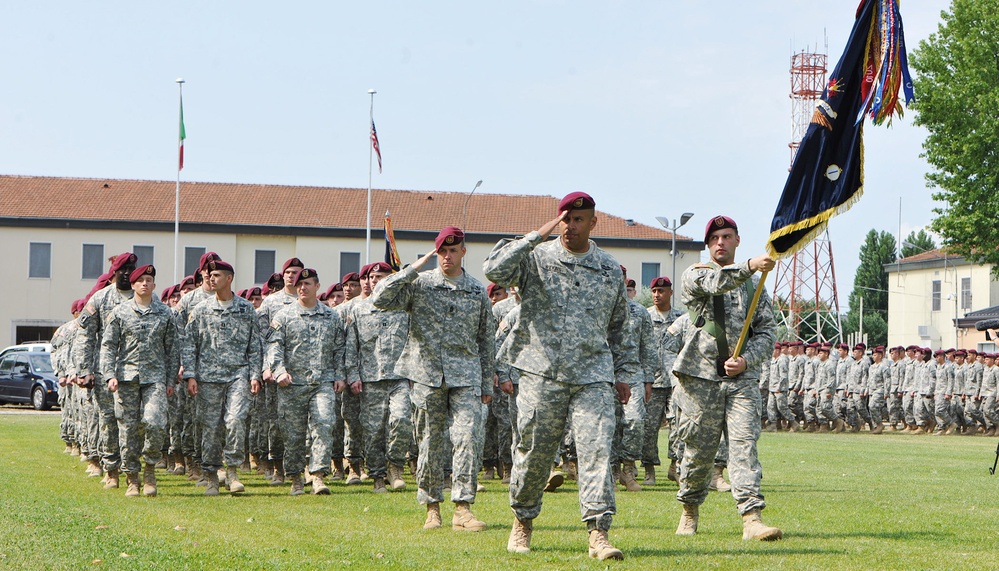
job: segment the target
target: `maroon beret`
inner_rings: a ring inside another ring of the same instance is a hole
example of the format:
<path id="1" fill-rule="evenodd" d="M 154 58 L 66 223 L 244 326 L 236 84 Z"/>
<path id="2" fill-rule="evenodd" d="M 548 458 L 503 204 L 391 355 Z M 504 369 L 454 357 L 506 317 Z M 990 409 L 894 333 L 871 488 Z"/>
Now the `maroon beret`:
<path id="1" fill-rule="evenodd" d="M 327 297 L 336 291 L 342 291 L 343 289 L 342 284 L 340 283 L 336 283 L 331 286 L 328 289 L 325 293 Z"/>
<path id="2" fill-rule="evenodd" d="M 922 349 L 916 345 L 912 344 L 911 344 L 904 349 L 907 351 L 914 351 Z"/>
<path id="3" fill-rule="evenodd" d="M 207 252 L 201 256 L 199 264 L 199 271 L 204 271 L 208 263 L 212 261 L 220 261 L 221 257 L 217 253 L 213 252 Z"/>
<path id="4" fill-rule="evenodd" d="M 830 348 L 832 347 L 832 343 L 828 341 L 821 343 L 821 346 L 825 347 Z"/>
<path id="5" fill-rule="evenodd" d="M 282 272 L 286 271 L 289 267 L 298 267 L 304 269 L 305 265 L 299 258 L 294 257 L 287 260 L 284 264 L 282 268 Z"/>
<path id="6" fill-rule="evenodd" d="M 954 352 L 954 356 L 957 357 L 965 357 L 967 356 L 967 352 L 963 349 L 959 349 Z"/>
<path id="7" fill-rule="evenodd" d="M 435 240 L 435 246 L 438 251 L 443 245 L 451 245 L 463 242 L 464 238 L 464 234 L 462 230 L 454 226 L 449 226 L 442 229 L 437 236 Z"/>
<path id="8" fill-rule="evenodd" d="M 774 349 L 782 349 L 783 345 L 784 344 L 780 342 L 776 342 L 774 346 Z"/>
<path id="9" fill-rule="evenodd" d="M 977 355 L 978 354 L 977 350 L 973 349 L 968 349 L 967 352 L 969 354 L 973 354 Z"/>
<path id="10" fill-rule="evenodd" d="M 232 265 L 224 261 L 220 260 L 214 260 L 207 262 L 205 270 L 206 268 L 209 272 L 214 271 L 221 271 L 235 274 L 234 273 L 234 269 Z"/>
<path id="11" fill-rule="evenodd" d="M 712 232 L 726 228 L 731 228 L 738 232 L 738 227 L 732 218 L 720 215 L 709 220 L 705 229 L 704 240 L 706 244 Z"/>
<path id="12" fill-rule="evenodd" d="M 985 357 L 983 358 L 990 359 L 995 359 L 995 354 L 982 352 L 981 355 Z"/>
<path id="13" fill-rule="evenodd" d="M 393 273 L 393 269 L 388 263 L 384 262 L 377 262 L 370 264 L 369 275 L 372 273 L 382 273 L 389 274 Z"/>
<path id="14" fill-rule="evenodd" d="M 666 287 L 671 288 L 672 286 L 671 280 L 667 277 L 661 276 L 652 280 L 650 284 L 650 288 L 662 287 Z"/>
<path id="15" fill-rule="evenodd" d="M 490 283 L 487 287 L 486 289 L 487 293 L 487 296 L 492 297 L 493 293 L 499 289 L 504 289 L 502 288 L 504 287 L 494 283 Z"/>
<path id="16" fill-rule="evenodd" d="M 877 346 L 873 349 L 873 353 L 875 353 L 884 354 L 885 350 L 885 346 Z"/>
<path id="17" fill-rule="evenodd" d="M 311 278 L 316 280 L 318 284 L 319 276 L 315 269 L 306 268 L 301 271 L 296 279 L 295 283 L 296 287 L 302 280 Z"/>
<path id="18" fill-rule="evenodd" d="M 954 348 L 949 348 L 945 350 L 945 353 L 952 353 L 956 351 L 956 349 Z"/>
<path id="19" fill-rule="evenodd" d="M 162 302 L 166 303 L 169 299 L 178 286 L 172 285 L 162 290 L 160 298 Z"/>
<path id="20" fill-rule="evenodd" d="M 142 276 L 147 275 L 155 278 L 156 272 L 155 268 L 152 264 L 149 264 L 138 267 L 130 273 L 130 283 L 134 283 L 139 280 Z"/>
<path id="21" fill-rule="evenodd" d="M 816 342 L 812 342 L 814 343 L 808 343 L 806 347 L 806 348 L 810 348 L 815 349 L 819 348 L 820 344 Z"/>
<path id="22" fill-rule="evenodd" d="M 849 346 L 845 343 L 840 343 L 835 347 L 838 349 L 849 350 Z"/>
<path id="23" fill-rule="evenodd" d="M 241 289 L 235 294 L 238 296 L 244 299 L 248 299 L 247 289 Z"/>
<path id="24" fill-rule="evenodd" d="M 855 350 L 859 349 L 860 350 L 866 350 L 866 344 L 862 343 L 858 343 L 852 348 Z"/>
<path id="25" fill-rule="evenodd" d="M 110 268 L 109 273 L 113 273 L 118 271 L 129 264 L 135 264 L 137 260 L 137 256 L 131 252 L 126 252 L 114 257 L 114 259 Z"/>
<path id="26" fill-rule="evenodd" d="M 637 286 L 636 281 L 633 279 L 628 279 L 626 283 L 626 287 L 632 288 L 636 288 Z"/>
<path id="27" fill-rule="evenodd" d="M 359 274 L 355 272 L 351 272 L 345 275 L 344 275 L 340 283 L 345 284 L 350 281 L 359 282 L 360 280 Z"/>
<path id="28" fill-rule="evenodd" d="M 359 278 L 362 280 L 367 278 L 371 270 L 371 267 L 375 264 L 365 264 L 361 269 L 359 273 Z"/>
<path id="29" fill-rule="evenodd" d="M 179 285 L 181 289 L 185 286 L 189 284 L 193 286 L 194 284 L 195 286 L 195 278 L 192 274 L 191 276 L 185 276 L 181 283 Z"/>
<path id="30" fill-rule="evenodd" d="M 591 196 L 583 192 L 574 192 L 563 197 L 558 206 L 558 212 L 570 211 L 576 209 L 595 209 L 595 201 Z"/>
<path id="31" fill-rule="evenodd" d="M 945 351 L 941 349 L 938 349 L 933 353 L 935 357 L 938 356 L 943 356 L 945 355 Z"/>
<path id="32" fill-rule="evenodd" d="M 829 353 L 831 349 L 831 346 L 827 344 L 822 344 L 818 349 L 819 352 L 822 352 Z"/>

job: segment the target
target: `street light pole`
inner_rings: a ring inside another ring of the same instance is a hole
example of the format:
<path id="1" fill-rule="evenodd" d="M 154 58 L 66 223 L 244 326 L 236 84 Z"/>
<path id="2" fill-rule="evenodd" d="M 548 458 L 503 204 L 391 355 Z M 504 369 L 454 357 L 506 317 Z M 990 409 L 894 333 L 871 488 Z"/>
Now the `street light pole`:
<path id="1" fill-rule="evenodd" d="M 686 224 L 695 214 L 687 212 L 682 214 L 678 224 L 675 218 L 671 227 L 668 218 L 664 217 L 656 217 L 656 219 L 663 227 L 671 232 L 671 255 L 672 263 L 671 278 L 674 283 L 672 288 L 671 307 L 675 306 L 676 286 L 676 232 L 679 228 Z"/>

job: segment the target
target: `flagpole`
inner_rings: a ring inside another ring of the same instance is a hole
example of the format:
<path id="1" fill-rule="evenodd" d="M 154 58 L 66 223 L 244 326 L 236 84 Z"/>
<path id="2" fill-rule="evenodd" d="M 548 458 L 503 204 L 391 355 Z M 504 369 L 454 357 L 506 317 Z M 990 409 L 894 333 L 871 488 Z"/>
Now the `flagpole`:
<path id="1" fill-rule="evenodd" d="M 765 288 L 765 283 L 770 271 L 763 271 L 756 289 L 751 304 L 747 312 L 747 316 L 742 329 L 732 357 L 734 359 L 740 356 L 747 340 L 749 330 L 759 302 L 762 292 Z"/>
<path id="2" fill-rule="evenodd" d="M 174 256 L 173 283 L 180 283 L 179 270 L 179 218 L 180 196 L 180 178 L 182 166 L 183 140 L 183 118 L 182 95 L 182 89 L 185 82 L 182 78 L 175 79 L 179 89 L 180 120 L 178 126 L 178 154 L 177 173 L 175 193 L 174 246 Z"/>
<path id="3" fill-rule="evenodd" d="M 367 212 L 366 235 L 366 247 L 365 264 L 370 264 L 371 224 L 372 200 L 372 172 L 374 147 L 369 134 L 369 171 L 367 195 Z M 373 100 L 376 93 L 375 89 L 369 89 L 368 92 L 370 96 L 369 121 L 373 126 Z"/>

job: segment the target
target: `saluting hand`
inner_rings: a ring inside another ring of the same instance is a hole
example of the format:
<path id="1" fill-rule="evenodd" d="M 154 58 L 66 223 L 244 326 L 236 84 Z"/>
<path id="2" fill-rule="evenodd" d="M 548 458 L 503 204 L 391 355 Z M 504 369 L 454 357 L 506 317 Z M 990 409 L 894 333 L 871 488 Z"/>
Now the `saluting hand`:
<path id="1" fill-rule="evenodd" d="M 430 259 L 437 255 L 437 250 L 435 249 L 426 254 L 410 266 L 414 268 L 414 270 L 418 271 L 423 268 L 424 265 L 429 262 Z"/>

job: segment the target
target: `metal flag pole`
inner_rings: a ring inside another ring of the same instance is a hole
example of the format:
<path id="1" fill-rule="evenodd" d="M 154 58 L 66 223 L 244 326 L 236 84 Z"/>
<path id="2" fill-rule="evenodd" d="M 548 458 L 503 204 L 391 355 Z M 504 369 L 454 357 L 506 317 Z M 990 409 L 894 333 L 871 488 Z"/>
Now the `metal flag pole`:
<path id="1" fill-rule="evenodd" d="M 183 166 L 183 146 L 185 137 L 183 115 L 182 90 L 185 80 L 181 78 L 175 79 L 179 89 L 179 113 L 178 136 L 178 163 L 175 194 L 174 246 L 174 258 L 173 279 L 174 283 L 180 283 L 179 270 L 179 219 L 180 197 L 180 177 Z"/>
<path id="2" fill-rule="evenodd" d="M 365 264 L 370 264 L 371 225 L 372 199 L 372 178 L 373 156 L 374 148 L 370 133 L 369 136 L 369 171 L 367 195 L 367 211 L 366 234 L 366 247 Z M 377 90 L 369 89 L 368 92 L 370 96 L 369 123 L 373 126 L 373 100 Z"/>

